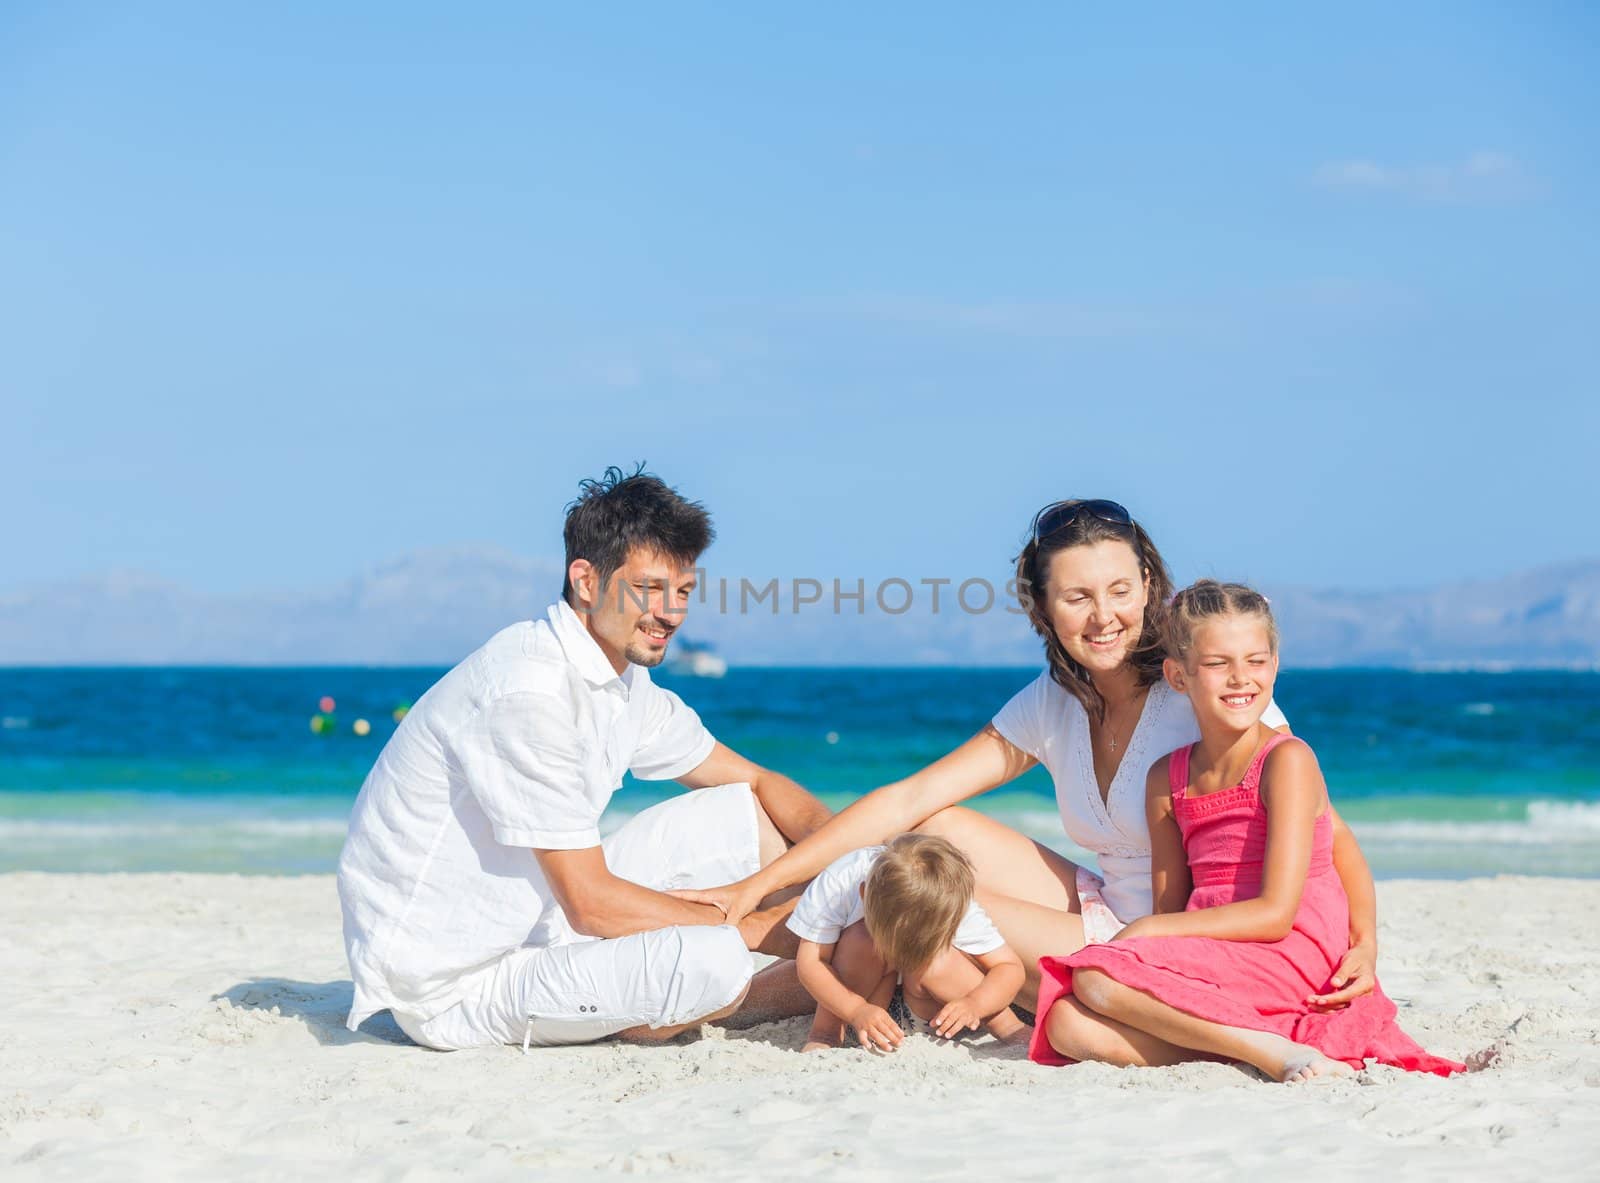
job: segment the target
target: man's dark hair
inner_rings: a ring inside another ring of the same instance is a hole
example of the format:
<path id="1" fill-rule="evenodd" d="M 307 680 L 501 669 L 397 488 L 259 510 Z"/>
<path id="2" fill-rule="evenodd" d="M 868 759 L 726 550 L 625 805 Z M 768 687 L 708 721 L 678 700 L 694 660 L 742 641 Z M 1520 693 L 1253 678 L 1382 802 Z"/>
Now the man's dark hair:
<path id="1" fill-rule="evenodd" d="M 654 475 L 645 471 L 642 462 L 631 475 L 610 466 L 599 480 L 581 480 L 579 496 L 566 507 L 564 536 L 567 570 L 575 559 L 586 559 L 595 569 L 603 586 L 623 564 L 634 547 L 656 551 L 682 563 L 693 563 L 710 545 L 716 536 L 708 513 L 700 503 L 687 500 Z M 571 596 L 570 573 L 564 578 L 563 599 Z"/>

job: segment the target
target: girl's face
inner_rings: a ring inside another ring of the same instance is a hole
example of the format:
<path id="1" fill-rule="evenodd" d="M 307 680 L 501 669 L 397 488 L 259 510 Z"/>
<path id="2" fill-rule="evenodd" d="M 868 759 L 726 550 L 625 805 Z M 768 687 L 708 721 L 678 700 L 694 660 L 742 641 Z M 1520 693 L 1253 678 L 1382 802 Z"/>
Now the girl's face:
<path id="1" fill-rule="evenodd" d="M 1112 672 L 1124 663 L 1139 641 L 1148 595 L 1148 576 L 1141 568 L 1135 550 L 1125 541 L 1109 539 L 1090 544 L 1066 548 L 1051 557 L 1046 584 L 1046 615 L 1063 649 L 1091 674 Z"/>
<path id="2" fill-rule="evenodd" d="M 1278 664 L 1266 622 L 1256 614 L 1230 614 L 1204 620 L 1194 631 L 1190 650 L 1184 663 L 1168 658 L 1164 667 L 1170 685 L 1189 697 L 1203 733 L 1214 729 L 1242 733 L 1256 725 L 1271 700 Z"/>

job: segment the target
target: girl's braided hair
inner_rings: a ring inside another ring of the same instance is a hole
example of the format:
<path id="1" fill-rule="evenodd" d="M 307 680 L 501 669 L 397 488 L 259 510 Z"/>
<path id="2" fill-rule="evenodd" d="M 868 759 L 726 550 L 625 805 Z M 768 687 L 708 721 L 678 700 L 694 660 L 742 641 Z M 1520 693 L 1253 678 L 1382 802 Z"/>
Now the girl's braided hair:
<path id="1" fill-rule="evenodd" d="M 1162 631 L 1167 655 L 1180 662 L 1185 660 L 1192 645 L 1195 630 L 1206 620 L 1224 615 L 1258 615 L 1266 624 L 1272 652 L 1278 651 L 1279 633 L 1268 599 L 1257 591 L 1243 584 L 1202 579 L 1177 592 L 1164 616 Z"/>

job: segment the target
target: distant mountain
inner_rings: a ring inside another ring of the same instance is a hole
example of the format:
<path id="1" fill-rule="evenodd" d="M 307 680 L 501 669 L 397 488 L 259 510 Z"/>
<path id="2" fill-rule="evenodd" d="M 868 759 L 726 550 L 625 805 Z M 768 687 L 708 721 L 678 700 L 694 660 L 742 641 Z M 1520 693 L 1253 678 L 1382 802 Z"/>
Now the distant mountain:
<path id="1" fill-rule="evenodd" d="M 423 551 L 383 564 L 334 587 L 299 593 L 207 596 L 140 574 L 116 573 L 0 594 L 0 664 L 341 664 L 364 665 L 449 664 L 468 654 L 500 626 L 529 616 L 560 595 L 562 564 L 528 559 L 493 550 L 461 548 Z"/>
<path id="2" fill-rule="evenodd" d="M 1417 668 L 1600 667 L 1600 559 L 1533 569 L 1495 580 L 1462 582 L 1415 590 L 1372 593 L 1287 589 L 1272 594 L 1290 663 L 1301 667 L 1362 665 Z"/>
<path id="3" fill-rule="evenodd" d="M 0 664 L 257 664 L 450 665 L 502 626 L 541 613 L 560 591 L 562 565 L 478 547 L 422 551 L 381 565 L 336 586 L 300 593 L 207 596 L 149 576 L 123 572 L 0 593 Z M 1295 588 L 1269 588 L 1284 633 L 1285 659 L 1290 666 L 1509 667 L 1600 667 L 1600 564 L 1600 560 L 1543 568 L 1493 580 L 1392 592 L 1348 592 Z M 830 594 L 796 612 L 788 589 L 774 613 L 771 599 L 738 610 L 738 579 L 731 578 L 728 613 L 720 612 L 716 591 L 693 607 L 683 635 L 713 642 L 732 665 L 1030 665 L 1040 661 L 1040 648 L 1023 618 L 999 605 L 981 615 L 963 612 L 947 587 L 937 616 L 926 593 L 903 615 L 882 612 L 870 590 L 859 614 L 851 600 L 836 615 Z"/>

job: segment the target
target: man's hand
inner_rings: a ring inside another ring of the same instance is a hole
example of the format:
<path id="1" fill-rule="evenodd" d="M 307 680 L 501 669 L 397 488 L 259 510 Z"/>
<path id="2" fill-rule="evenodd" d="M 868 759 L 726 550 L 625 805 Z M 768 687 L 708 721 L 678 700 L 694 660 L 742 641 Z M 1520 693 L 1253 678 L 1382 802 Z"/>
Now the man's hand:
<path id="1" fill-rule="evenodd" d="M 1326 1012 L 1342 1009 L 1356 998 L 1372 992 L 1376 985 L 1376 963 L 1377 953 L 1375 943 L 1368 941 L 1352 946 L 1329 981 L 1335 991 L 1322 995 L 1314 995 L 1307 998 L 1306 1003 L 1317 1011 Z"/>
<path id="2" fill-rule="evenodd" d="M 899 1047 L 903 1039 L 903 1034 L 899 1026 L 886 1010 L 869 1002 L 865 1002 L 847 1017 L 847 1021 L 855 1031 L 862 1046 L 868 1050 L 889 1051 Z"/>
<path id="3" fill-rule="evenodd" d="M 984 1018 L 966 996 L 945 1005 L 934 1018 L 932 1025 L 936 1034 L 943 1038 L 951 1038 L 963 1030 L 976 1030 Z"/>
<path id="4" fill-rule="evenodd" d="M 578 849 L 535 849 L 533 853 L 550 887 L 574 931 L 587 936 L 610 938 L 679 925 L 719 925 L 726 922 L 719 908 L 677 898 L 615 876 L 607 866 L 601 846 Z"/>

